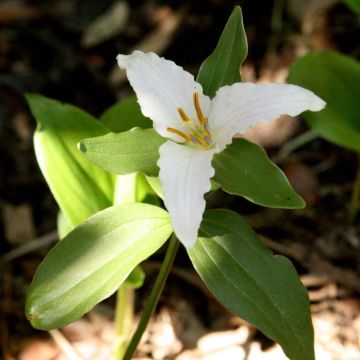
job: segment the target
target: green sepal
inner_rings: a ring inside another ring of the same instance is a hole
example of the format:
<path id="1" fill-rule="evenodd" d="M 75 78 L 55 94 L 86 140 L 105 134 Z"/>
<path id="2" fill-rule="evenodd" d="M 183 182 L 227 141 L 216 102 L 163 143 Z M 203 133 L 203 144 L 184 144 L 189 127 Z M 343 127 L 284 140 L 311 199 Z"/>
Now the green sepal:
<path id="1" fill-rule="evenodd" d="M 79 147 L 85 157 L 94 164 L 105 170 L 115 174 L 119 174 L 123 175 L 135 172 L 140 172 L 146 175 L 157 176 L 159 169 L 156 163 L 159 157 L 158 148 L 167 140 L 159 135 L 152 129 L 147 129 L 135 128 L 129 131 L 121 133 L 110 133 L 104 136 L 86 139 L 81 141 Z"/>

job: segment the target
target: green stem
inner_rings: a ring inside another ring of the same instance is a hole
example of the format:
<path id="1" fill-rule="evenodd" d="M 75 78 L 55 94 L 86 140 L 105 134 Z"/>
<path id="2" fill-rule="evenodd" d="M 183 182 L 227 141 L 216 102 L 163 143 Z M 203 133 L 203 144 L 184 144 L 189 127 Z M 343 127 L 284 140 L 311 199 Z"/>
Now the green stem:
<path id="1" fill-rule="evenodd" d="M 173 235 L 168 246 L 164 260 L 162 264 L 146 305 L 139 323 L 137 328 L 131 340 L 124 356 L 122 360 L 131 360 L 132 356 L 136 349 L 138 345 L 158 302 L 161 293 L 172 266 L 174 260 L 179 246 L 179 242 L 174 234 Z"/>
<path id="2" fill-rule="evenodd" d="M 279 40 L 279 38 L 283 25 L 283 13 L 285 5 L 285 0 L 274 0 L 272 12 L 271 23 L 272 32 L 270 40 L 268 44 L 268 46 L 267 53 L 270 54 L 276 52 L 276 48 L 278 44 Z"/>
<path id="3" fill-rule="evenodd" d="M 124 284 L 119 287 L 117 294 L 116 309 L 115 316 L 116 336 L 114 354 L 114 360 L 122 360 L 126 349 L 129 341 L 133 319 L 134 305 L 134 289 Z"/>
<path id="4" fill-rule="evenodd" d="M 360 206 L 360 155 L 358 158 L 358 163 L 356 176 L 354 182 L 352 194 L 348 209 L 348 218 L 350 223 L 354 222 L 358 211 Z"/>
<path id="5" fill-rule="evenodd" d="M 276 159 L 277 163 L 282 161 L 289 156 L 290 153 L 310 142 L 314 140 L 319 136 L 317 132 L 315 130 L 311 129 L 304 132 L 287 142 L 280 150 Z"/>

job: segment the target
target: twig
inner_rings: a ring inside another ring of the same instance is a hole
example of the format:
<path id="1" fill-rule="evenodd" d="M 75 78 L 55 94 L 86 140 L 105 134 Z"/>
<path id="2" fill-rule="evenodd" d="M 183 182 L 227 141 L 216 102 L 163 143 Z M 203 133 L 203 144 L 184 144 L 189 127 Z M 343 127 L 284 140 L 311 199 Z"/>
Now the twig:
<path id="1" fill-rule="evenodd" d="M 6 317 L 9 309 L 11 308 L 11 292 L 12 288 L 11 281 L 12 277 L 11 276 L 11 269 L 5 269 L 5 267 L 1 267 L 1 271 L 3 279 L 2 280 L 3 285 L 1 293 L 0 319 L 0 328 L 2 353 L 4 360 L 11 360 L 15 359 L 11 355 L 9 351 L 9 335 L 8 322 Z"/>
<path id="2" fill-rule="evenodd" d="M 281 162 L 288 157 L 290 153 L 291 153 L 295 150 L 316 139 L 319 135 L 318 134 L 315 130 L 310 129 L 287 142 L 284 146 L 282 146 L 278 153 L 278 154 L 274 160 L 274 161 L 279 162 Z"/>
<path id="3" fill-rule="evenodd" d="M 64 336 L 59 330 L 55 329 L 56 330 L 50 330 L 49 332 L 54 341 L 63 352 L 69 360 L 83 360 L 77 352 L 76 352 L 71 344 Z"/>
<path id="4" fill-rule="evenodd" d="M 37 250 L 47 246 L 58 240 L 58 234 L 56 230 L 45 235 L 41 236 L 14 249 L 10 251 L 4 255 L 0 258 L 0 262 L 3 261 L 4 263 L 9 262 L 13 260 L 29 253 Z"/>
<path id="5" fill-rule="evenodd" d="M 360 204 L 360 156 L 359 154 L 358 159 L 357 170 L 354 182 L 352 194 L 350 202 L 348 208 L 348 219 L 350 224 L 354 223 L 358 210 L 359 212 Z"/>

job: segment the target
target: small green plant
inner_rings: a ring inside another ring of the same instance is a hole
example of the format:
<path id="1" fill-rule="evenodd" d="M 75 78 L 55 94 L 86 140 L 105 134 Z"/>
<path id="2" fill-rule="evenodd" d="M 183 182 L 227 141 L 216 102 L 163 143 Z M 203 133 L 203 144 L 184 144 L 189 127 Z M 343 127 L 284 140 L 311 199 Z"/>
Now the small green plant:
<path id="1" fill-rule="evenodd" d="M 326 104 L 312 92 L 293 85 L 241 83 L 239 69 L 247 54 L 247 44 L 240 7 L 235 7 L 214 51 L 202 64 L 197 79 L 172 62 L 151 53 L 135 52 L 129 55 L 118 55 L 118 64 L 125 70 L 136 95 L 113 106 L 98 121 L 81 110 L 38 95 L 28 95 L 29 104 L 38 124 L 35 136 L 36 153 L 41 169 L 62 211 L 61 232 L 65 236 L 49 253 L 39 267 L 28 292 L 25 313 L 35 328 L 47 330 L 63 326 L 79 318 L 102 300 L 118 290 L 117 321 L 119 347 L 114 357 L 130 359 L 154 310 L 180 243 L 184 245 L 195 269 L 208 287 L 223 305 L 258 328 L 266 335 L 279 343 L 288 357 L 294 360 L 314 360 L 313 332 L 307 293 L 290 261 L 283 256 L 275 256 L 263 244 L 242 217 L 233 211 L 217 209 L 205 212 L 206 201 L 218 188 L 263 206 L 279 208 L 302 208 L 306 205 L 291 187 L 282 171 L 271 162 L 262 148 L 245 140 L 231 138 L 254 124 L 269 121 L 283 114 L 297 115 L 306 110 L 320 111 Z M 133 288 L 142 284 L 143 274 L 138 265 L 159 249 L 170 239 L 166 254 L 138 327 L 128 344 Z"/>
<path id="2" fill-rule="evenodd" d="M 288 77 L 288 82 L 300 85 L 312 90 L 321 96 L 329 104 L 324 110 L 318 113 L 305 113 L 304 116 L 309 126 L 321 136 L 331 142 L 359 153 L 359 163 L 355 165 L 358 169 L 354 183 L 352 196 L 348 208 L 348 217 L 350 222 L 353 222 L 359 209 L 360 199 L 360 109 L 359 105 L 360 83 L 360 63 L 348 56 L 332 51 L 324 51 L 322 52 L 313 52 L 296 61 L 291 68 Z"/>

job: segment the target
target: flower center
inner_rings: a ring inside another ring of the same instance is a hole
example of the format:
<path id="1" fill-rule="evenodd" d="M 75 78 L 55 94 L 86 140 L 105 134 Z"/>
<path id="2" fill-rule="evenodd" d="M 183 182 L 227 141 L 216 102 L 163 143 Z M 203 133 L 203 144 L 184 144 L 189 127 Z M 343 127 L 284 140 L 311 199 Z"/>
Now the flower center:
<path id="1" fill-rule="evenodd" d="M 178 108 L 178 112 L 181 119 L 183 123 L 186 127 L 186 132 L 174 128 L 168 127 L 167 131 L 175 134 L 183 138 L 187 142 L 207 149 L 211 146 L 212 142 L 211 135 L 208 129 L 208 120 L 203 114 L 200 106 L 199 97 L 199 93 L 195 92 L 193 95 L 193 99 L 196 112 L 197 116 L 197 120 L 190 119 L 182 108 Z"/>

